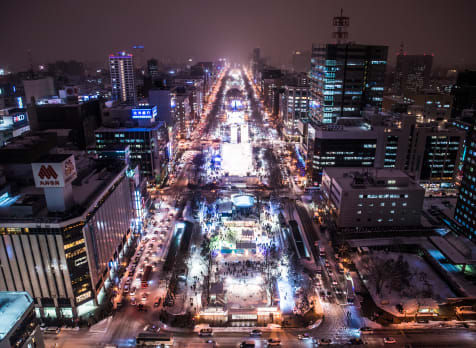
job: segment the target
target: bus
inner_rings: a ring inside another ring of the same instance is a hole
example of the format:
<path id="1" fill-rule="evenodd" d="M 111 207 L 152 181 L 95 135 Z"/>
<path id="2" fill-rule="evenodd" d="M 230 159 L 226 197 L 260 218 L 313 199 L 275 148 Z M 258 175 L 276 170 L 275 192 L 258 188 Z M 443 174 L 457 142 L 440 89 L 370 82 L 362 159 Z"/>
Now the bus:
<path id="1" fill-rule="evenodd" d="M 352 280 L 348 279 L 347 281 L 346 279 L 346 284 L 347 302 L 349 303 L 353 303 L 354 301 L 354 292 Z"/>
<path id="2" fill-rule="evenodd" d="M 142 277 L 141 282 L 141 286 L 142 288 L 146 288 L 148 287 L 148 283 L 150 279 L 152 271 L 152 267 L 153 266 L 149 265 L 145 267 L 145 270 Z"/>
<path id="3" fill-rule="evenodd" d="M 140 332 L 136 337 L 136 347 L 145 347 L 149 346 L 160 347 L 172 347 L 174 343 L 174 339 L 172 335 L 152 333 L 148 332 Z"/>

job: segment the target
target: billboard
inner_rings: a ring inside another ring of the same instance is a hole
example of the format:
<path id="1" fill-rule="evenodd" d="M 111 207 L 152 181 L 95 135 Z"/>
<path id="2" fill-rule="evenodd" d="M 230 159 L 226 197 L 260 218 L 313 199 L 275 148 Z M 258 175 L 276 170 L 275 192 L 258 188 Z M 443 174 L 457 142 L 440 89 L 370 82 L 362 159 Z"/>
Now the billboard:
<path id="1" fill-rule="evenodd" d="M 32 163 L 32 169 L 36 187 L 63 187 L 73 181 L 77 176 L 74 157 L 75 156 L 71 155 L 63 160 L 58 162 L 54 162 Z"/>
<path id="2" fill-rule="evenodd" d="M 154 106 L 150 107 L 138 108 L 132 109 L 132 117 L 133 119 L 148 118 L 148 119 L 153 118 L 157 116 L 157 106 Z"/>

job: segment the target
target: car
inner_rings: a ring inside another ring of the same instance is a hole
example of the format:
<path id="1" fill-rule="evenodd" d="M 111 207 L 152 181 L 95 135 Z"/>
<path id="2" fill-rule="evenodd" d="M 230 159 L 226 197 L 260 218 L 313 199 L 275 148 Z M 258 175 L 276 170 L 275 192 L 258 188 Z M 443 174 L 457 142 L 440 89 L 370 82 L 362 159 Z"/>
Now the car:
<path id="1" fill-rule="evenodd" d="M 143 331 L 154 333 L 158 333 L 160 331 L 160 327 L 156 326 L 158 325 L 149 324 L 144 327 Z"/>
<path id="2" fill-rule="evenodd" d="M 361 327 L 360 330 L 363 334 L 364 333 L 373 334 L 373 329 L 369 327 L 365 326 L 363 327 Z"/>
<path id="3" fill-rule="evenodd" d="M 330 345 L 332 343 L 331 339 L 323 338 L 319 341 L 319 345 Z"/>
<path id="4" fill-rule="evenodd" d="M 311 336 L 307 333 L 303 333 L 305 334 L 299 334 L 298 337 L 299 340 L 306 340 L 311 339 Z"/>
<path id="5" fill-rule="evenodd" d="M 200 330 L 198 334 L 200 337 L 213 336 L 213 330 L 210 328 L 204 328 Z"/>
<path id="6" fill-rule="evenodd" d="M 260 336 L 262 335 L 262 331 L 258 329 L 255 329 L 250 332 L 250 336 Z"/>
<path id="7" fill-rule="evenodd" d="M 137 303 L 135 297 L 132 297 L 131 300 L 131 302 L 130 302 L 132 306 L 136 306 Z"/>
<path id="8" fill-rule="evenodd" d="M 157 238 L 155 237 L 154 236 L 151 240 L 153 241 L 151 242 L 156 242 Z"/>
<path id="9" fill-rule="evenodd" d="M 255 347 L 255 343 L 252 341 L 244 341 L 240 344 L 240 348 L 253 348 Z"/>
<path id="10" fill-rule="evenodd" d="M 148 248 L 151 249 L 152 249 L 154 245 L 151 243 L 149 245 L 148 243 Z"/>
<path id="11" fill-rule="evenodd" d="M 333 272 L 331 268 L 328 269 L 328 274 L 331 275 L 333 274 Z"/>
<path id="12" fill-rule="evenodd" d="M 383 339 L 383 343 L 386 344 L 395 344 L 396 342 L 396 340 L 392 337 L 386 337 Z"/>
<path id="13" fill-rule="evenodd" d="M 281 341 L 278 339 L 269 338 L 267 342 L 267 346 L 281 346 Z"/>
<path id="14" fill-rule="evenodd" d="M 349 344 L 352 345 L 360 345 L 364 344 L 363 340 L 360 338 L 353 338 L 349 340 Z"/>
<path id="15" fill-rule="evenodd" d="M 129 291 L 129 285 L 126 284 L 124 287 L 123 292 L 123 294 L 127 294 Z"/>

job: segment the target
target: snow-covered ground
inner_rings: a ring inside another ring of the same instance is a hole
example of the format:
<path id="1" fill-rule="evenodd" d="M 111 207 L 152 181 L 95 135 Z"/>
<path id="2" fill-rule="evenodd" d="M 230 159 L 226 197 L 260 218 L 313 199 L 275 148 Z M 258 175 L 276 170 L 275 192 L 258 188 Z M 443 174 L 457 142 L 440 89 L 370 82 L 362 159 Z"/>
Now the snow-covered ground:
<path id="1" fill-rule="evenodd" d="M 454 295 L 443 280 L 435 273 L 429 264 L 421 257 L 415 254 L 378 251 L 373 251 L 370 255 L 358 256 L 354 256 L 354 262 L 360 273 L 364 277 L 366 285 L 376 304 L 385 310 L 397 316 L 408 316 L 415 315 L 419 309 L 428 308 L 430 309 L 437 308 L 437 304 Z M 397 261 L 400 255 L 403 256 L 403 261 L 408 263 L 408 285 L 392 283 L 390 274 L 384 275 L 380 294 L 377 293 L 376 285 L 379 277 L 375 271 L 377 267 L 382 267 L 385 262 L 389 260 L 393 260 Z M 395 306 L 399 304 L 403 305 L 403 313 L 399 312 Z M 375 266 L 368 266 L 369 263 Z"/>

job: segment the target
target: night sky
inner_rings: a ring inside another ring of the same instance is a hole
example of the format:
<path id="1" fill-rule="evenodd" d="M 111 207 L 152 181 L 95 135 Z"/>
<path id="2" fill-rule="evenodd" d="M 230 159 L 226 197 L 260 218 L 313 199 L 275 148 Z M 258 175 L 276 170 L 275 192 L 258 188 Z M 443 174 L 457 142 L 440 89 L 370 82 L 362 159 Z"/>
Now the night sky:
<path id="1" fill-rule="evenodd" d="M 408 53 L 435 53 L 435 65 L 476 64 L 475 24 L 476 0 L 379 0 L 326 1 L 320 0 L 184 0 L 163 1 L 119 0 L 83 0 L 79 1 L 59 0 L 3 0 L 0 9 L 0 67 L 11 69 L 25 69 L 28 63 L 26 50 L 31 49 L 34 64 L 63 59 L 75 59 L 88 62 L 106 62 L 107 55 L 119 50 L 129 50 L 135 44 L 145 45 L 144 58 L 154 57 L 167 61 L 193 57 L 196 61 L 226 57 L 239 61 L 247 61 L 252 47 L 261 47 L 263 56 L 272 57 L 272 62 L 278 66 L 289 61 L 292 51 L 296 49 L 310 49 L 312 42 L 332 42 L 332 18 L 344 6 L 344 14 L 350 16 L 350 39 L 359 43 L 385 44 L 390 46 L 392 62 L 402 40 Z"/>

